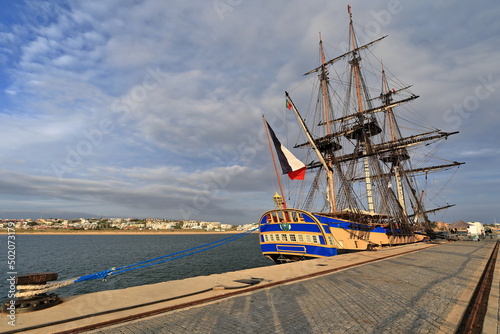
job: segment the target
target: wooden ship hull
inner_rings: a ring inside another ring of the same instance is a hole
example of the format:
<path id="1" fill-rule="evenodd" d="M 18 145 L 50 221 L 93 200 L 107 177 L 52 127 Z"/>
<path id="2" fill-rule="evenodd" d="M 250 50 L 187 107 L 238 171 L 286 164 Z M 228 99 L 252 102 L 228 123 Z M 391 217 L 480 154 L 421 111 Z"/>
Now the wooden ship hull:
<path id="1" fill-rule="evenodd" d="M 259 238 L 262 254 L 277 263 L 289 262 L 324 257 L 329 257 L 349 252 L 372 250 L 382 247 L 400 245 L 419 242 L 427 238 L 424 234 L 408 233 L 382 225 L 373 225 L 361 223 L 325 214 L 313 213 L 296 209 L 274 209 L 264 213 L 259 222 Z"/>

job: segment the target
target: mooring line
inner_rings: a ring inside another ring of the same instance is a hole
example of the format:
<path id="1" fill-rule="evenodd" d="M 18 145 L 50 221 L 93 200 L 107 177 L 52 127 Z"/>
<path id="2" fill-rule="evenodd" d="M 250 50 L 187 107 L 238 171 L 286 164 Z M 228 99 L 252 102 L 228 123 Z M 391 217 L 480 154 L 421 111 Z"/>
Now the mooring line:
<path id="1" fill-rule="evenodd" d="M 20 285 L 16 287 L 19 291 L 15 294 L 16 298 L 24 297 L 22 298 L 31 297 L 57 289 L 61 287 L 84 281 L 94 280 L 98 279 L 105 280 L 110 276 L 127 272 L 178 259 L 206 251 L 223 245 L 236 240 L 253 232 L 260 227 L 256 227 L 256 228 L 224 238 L 223 239 L 211 242 L 185 250 L 176 252 L 162 256 L 128 265 L 116 268 L 115 267 L 95 273 L 74 278 L 67 279 L 63 281 L 55 281 L 33 287 L 32 285 Z"/>

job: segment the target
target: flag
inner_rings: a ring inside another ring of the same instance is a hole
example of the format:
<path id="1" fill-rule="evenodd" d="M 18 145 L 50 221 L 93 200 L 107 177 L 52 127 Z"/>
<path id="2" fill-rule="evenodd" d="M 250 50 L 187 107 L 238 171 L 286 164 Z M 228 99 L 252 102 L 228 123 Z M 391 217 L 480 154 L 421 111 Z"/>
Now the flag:
<path id="1" fill-rule="evenodd" d="M 270 126 L 266 121 L 269 133 L 272 139 L 282 170 L 283 174 L 288 174 L 289 178 L 293 180 L 304 180 L 305 176 L 306 168 L 305 164 L 298 159 L 287 149 L 283 146 L 277 138 L 274 132 Z"/>
<path id="2" fill-rule="evenodd" d="M 292 107 L 292 104 L 291 103 L 288 99 L 287 97 L 286 102 L 286 107 L 289 111 Z"/>

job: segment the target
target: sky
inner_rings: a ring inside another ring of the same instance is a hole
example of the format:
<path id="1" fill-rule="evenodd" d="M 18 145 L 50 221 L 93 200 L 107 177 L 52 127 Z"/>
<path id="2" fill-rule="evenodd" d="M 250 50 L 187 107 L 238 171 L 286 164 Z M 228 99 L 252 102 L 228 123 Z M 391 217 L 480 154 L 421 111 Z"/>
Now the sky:
<path id="1" fill-rule="evenodd" d="M 113 217 L 156 218 L 215 221 L 232 224 L 255 223 L 263 212 L 273 207 L 272 197 L 277 189 L 261 117 L 264 113 L 271 124 L 284 124 L 284 91 L 305 87 L 308 82 L 301 74 L 317 66 L 318 40 L 320 31 L 329 56 L 338 56 L 348 28 L 347 1 L 265 1 L 257 0 L 163 1 L 149 0 L 27 1 L 0 1 L 0 218 L 42 218 Z M 411 105 L 438 129 L 461 132 L 449 138 L 439 153 L 445 159 L 464 162 L 439 194 L 454 207 L 429 218 L 450 223 L 458 221 L 500 222 L 500 140 L 498 136 L 500 95 L 500 4 L 495 0 L 483 0 L 475 2 L 390 0 L 350 0 L 356 29 L 369 29 L 373 36 L 389 35 L 377 48 L 391 72 L 412 85 L 412 91 L 421 97 Z M 294 103 L 305 107 L 309 101 L 298 93 Z"/>

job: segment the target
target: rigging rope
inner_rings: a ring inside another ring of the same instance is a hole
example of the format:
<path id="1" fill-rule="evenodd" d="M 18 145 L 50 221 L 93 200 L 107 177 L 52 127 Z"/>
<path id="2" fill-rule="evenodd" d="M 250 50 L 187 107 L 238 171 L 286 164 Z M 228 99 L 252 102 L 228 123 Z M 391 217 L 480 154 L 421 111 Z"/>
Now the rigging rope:
<path id="1" fill-rule="evenodd" d="M 114 267 L 106 270 L 95 273 L 61 281 L 51 282 L 41 285 L 18 285 L 17 287 L 18 291 L 15 296 L 18 297 L 29 297 L 37 295 L 79 282 L 98 279 L 106 280 L 110 276 L 119 274 L 134 270 L 143 268 L 157 264 L 163 263 L 195 254 L 224 245 L 251 233 L 259 228 L 260 226 L 253 229 L 225 238 L 188 249 L 147 260 L 124 266 L 118 268 Z"/>

